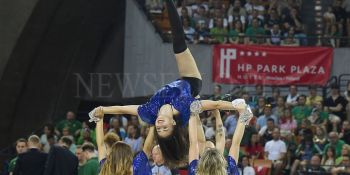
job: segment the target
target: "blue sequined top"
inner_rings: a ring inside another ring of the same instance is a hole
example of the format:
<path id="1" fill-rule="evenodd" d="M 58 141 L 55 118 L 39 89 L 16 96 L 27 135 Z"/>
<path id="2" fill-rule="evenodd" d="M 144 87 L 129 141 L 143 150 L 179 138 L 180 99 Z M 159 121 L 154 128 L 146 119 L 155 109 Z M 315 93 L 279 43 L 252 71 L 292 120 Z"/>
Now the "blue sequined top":
<path id="1" fill-rule="evenodd" d="M 141 151 L 134 157 L 133 162 L 133 175 L 152 175 L 151 167 L 149 163 L 149 161 L 146 155 L 143 151 Z M 105 158 L 100 161 L 100 167 L 102 167 L 105 162 L 106 159 Z"/>
<path id="2" fill-rule="evenodd" d="M 134 157 L 133 162 L 133 175 L 152 175 L 151 167 L 149 163 L 149 161 L 146 155 L 143 151 L 141 151 Z"/>
<path id="3" fill-rule="evenodd" d="M 227 159 L 228 166 L 227 169 L 227 175 L 239 175 L 239 173 L 237 165 L 234 159 L 230 156 L 228 156 Z M 193 160 L 190 164 L 188 168 L 188 174 L 191 175 L 195 175 L 196 173 L 197 166 L 198 164 L 198 160 Z"/>
<path id="4" fill-rule="evenodd" d="M 159 110 L 163 105 L 168 104 L 172 105 L 175 109 L 179 111 L 179 120 L 182 126 L 184 126 L 188 123 L 190 115 L 190 107 L 191 103 L 196 99 L 191 96 L 191 89 L 190 85 L 187 81 L 179 79 L 166 85 L 160 89 L 151 97 L 150 101 L 145 104 L 139 106 L 138 113 L 141 119 L 146 123 L 154 125 L 158 114 Z"/>

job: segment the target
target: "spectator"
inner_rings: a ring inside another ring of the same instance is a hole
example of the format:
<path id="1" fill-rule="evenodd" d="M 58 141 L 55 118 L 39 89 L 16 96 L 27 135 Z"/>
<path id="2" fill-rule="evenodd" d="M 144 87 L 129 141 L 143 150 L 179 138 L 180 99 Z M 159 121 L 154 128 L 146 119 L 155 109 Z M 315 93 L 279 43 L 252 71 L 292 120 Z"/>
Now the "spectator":
<path id="1" fill-rule="evenodd" d="M 252 26 L 247 28 L 245 35 L 246 35 L 246 39 L 245 43 L 247 44 L 251 44 L 258 43 L 258 37 L 260 37 L 264 35 L 265 35 L 265 30 L 263 28 L 259 27 L 259 22 L 257 18 L 253 18 L 255 19 L 252 19 Z"/>
<path id="2" fill-rule="evenodd" d="M 51 145 L 55 144 L 56 143 L 58 138 L 57 137 L 55 134 L 55 130 L 53 125 L 51 124 L 46 124 L 44 127 L 44 134 L 41 135 L 40 139 L 41 145 L 42 143 L 42 148 L 45 153 L 48 153 L 50 149 Z M 48 138 L 52 138 L 52 142 L 50 144 L 50 139 Z"/>
<path id="3" fill-rule="evenodd" d="M 257 129 L 260 129 L 264 127 L 265 125 L 266 127 L 267 120 L 271 118 L 272 120 L 273 118 L 274 123 L 277 124 L 278 124 L 279 121 L 278 121 L 277 117 L 272 114 L 272 111 L 271 106 L 272 105 L 268 104 L 266 105 L 265 106 L 264 111 L 264 115 L 259 116 L 257 120 Z"/>
<path id="4" fill-rule="evenodd" d="M 293 85 L 291 85 L 289 89 L 289 93 L 286 98 L 286 105 L 290 107 L 293 107 L 297 105 L 298 104 L 297 99 L 299 96 L 297 86 Z"/>
<path id="5" fill-rule="evenodd" d="M 307 165 L 310 161 L 313 155 L 318 154 L 322 154 L 322 150 L 315 144 L 313 143 L 312 136 L 306 136 L 301 142 L 298 147 L 295 153 L 295 154 L 297 158 L 294 162 L 291 170 L 291 174 L 295 174 L 298 168 L 298 166 L 303 166 Z"/>
<path id="6" fill-rule="evenodd" d="M 273 29 L 273 26 L 277 25 L 279 30 L 279 25 L 281 24 L 281 20 L 276 9 L 271 9 L 269 12 L 269 14 L 266 20 L 265 27 L 266 31 L 267 30 Z"/>
<path id="7" fill-rule="evenodd" d="M 255 175 L 255 171 L 253 167 L 250 166 L 249 159 L 250 159 L 249 156 L 245 156 L 245 155 L 241 157 L 241 168 L 240 166 L 239 171 L 240 175 Z"/>
<path id="8" fill-rule="evenodd" d="M 280 45 L 282 40 L 282 31 L 280 29 L 278 24 L 273 24 L 271 29 L 268 29 L 267 35 L 270 37 L 267 39 L 267 43 L 271 45 Z"/>
<path id="9" fill-rule="evenodd" d="M 127 133 L 127 137 L 125 139 L 125 143 L 129 144 L 131 147 L 134 153 L 136 153 L 142 150 L 143 139 L 142 138 L 140 135 L 140 129 L 136 126 L 138 125 L 129 125 Z"/>
<path id="10" fill-rule="evenodd" d="M 228 111 L 230 112 L 226 112 L 227 116 L 224 122 L 224 125 L 227 131 L 227 135 L 233 135 L 234 132 L 236 128 L 237 122 L 239 116 L 236 111 Z"/>
<path id="11" fill-rule="evenodd" d="M 229 32 L 229 42 L 233 44 L 242 44 L 245 42 L 242 39 L 244 35 L 242 22 L 238 20 L 236 22 L 235 20 L 234 26 L 235 24 L 234 28 L 231 28 Z"/>
<path id="12" fill-rule="evenodd" d="M 297 127 L 297 123 L 295 119 L 292 116 L 291 110 L 288 108 L 287 107 L 284 111 L 284 115 L 279 118 L 280 120 L 280 130 L 282 137 L 283 137 L 290 134 L 294 133 Z"/>
<path id="13" fill-rule="evenodd" d="M 323 98 L 321 96 L 317 95 L 317 87 L 315 86 L 310 86 L 309 89 L 309 96 L 307 97 L 305 105 L 313 107 L 316 107 L 316 103 L 317 104 L 321 102 L 323 102 Z"/>
<path id="14" fill-rule="evenodd" d="M 341 32 L 340 33 L 342 34 L 346 31 L 343 31 L 343 28 L 346 24 L 346 13 L 343 7 L 342 6 L 342 0 L 335 0 L 334 4 L 333 5 L 333 12 L 334 14 L 336 19 L 336 23 Z"/>
<path id="15" fill-rule="evenodd" d="M 191 17 L 192 15 L 192 9 L 190 7 L 186 6 L 185 1 L 183 1 L 181 7 L 177 8 L 177 10 L 182 20 L 183 18 L 184 17 Z"/>
<path id="16" fill-rule="evenodd" d="M 280 132 L 278 128 L 275 128 L 273 132 L 273 140 L 270 141 L 266 143 L 265 148 L 265 156 L 268 160 L 272 160 L 273 162 L 273 166 L 274 170 L 273 174 L 278 175 L 280 174 L 283 169 L 283 164 L 287 151 L 286 144 L 281 140 L 280 139 Z"/>
<path id="17" fill-rule="evenodd" d="M 228 10 L 227 14 L 228 18 L 228 22 L 230 23 L 230 26 L 234 26 L 231 24 L 234 22 L 240 21 L 242 26 L 241 25 L 242 29 L 245 29 L 246 19 L 247 13 L 245 9 L 246 8 L 242 8 L 240 0 L 235 0 L 232 6 L 232 4 L 231 4 Z"/>
<path id="18" fill-rule="evenodd" d="M 330 132 L 329 135 L 329 143 L 325 146 L 325 150 L 328 150 L 328 147 L 334 147 L 335 149 L 335 158 L 340 156 L 341 155 L 341 151 L 344 144 L 345 144 L 344 141 L 340 140 L 338 134 L 339 133 L 334 132 Z"/>
<path id="19" fill-rule="evenodd" d="M 209 24 L 209 29 L 211 29 L 215 27 L 216 24 L 217 26 L 217 20 L 220 19 L 221 19 L 222 23 L 221 21 L 223 28 L 225 28 L 225 30 L 228 26 L 228 21 L 225 17 L 224 12 L 223 14 L 223 9 L 221 8 L 217 8 L 215 9 L 214 10 L 214 16 L 210 19 Z"/>
<path id="20" fill-rule="evenodd" d="M 328 117 L 329 117 L 328 113 L 323 110 L 324 109 L 322 103 L 323 102 L 318 102 L 317 101 L 316 106 L 312 111 L 311 115 L 308 118 L 312 125 L 323 125 L 321 126 L 326 127 L 327 125 Z"/>
<path id="21" fill-rule="evenodd" d="M 131 118 L 130 125 L 128 126 L 133 125 L 139 128 L 140 130 L 141 126 L 140 121 L 139 122 L 139 117 L 134 115 L 132 115 Z"/>
<path id="22" fill-rule="evenodd" d="M 293 47 L 301 45 L 298 43 L 300 42 L 295 39 L 293 34 L 288 34 L 285 38 L 283 41 L 282 39 L 281 46 L 291 46 Z"/>
<path id="23" fill-rule="evenodd" d="M 194 43 L 209 43 L 209 37 L 210 33 L 209 32 L 206 24 L 202 22 L 198 22 L 200 23 L 197 26 L 197 28 L 196 35 Z"/>
<path id="24" fill-rule="evenodd" d="M 69 138 L 64 136 L 59 140 L 59 144 L 56 146 L 52 146 L 51 148 L 46 162 L 44 175 L 76 175 L 78 172 L 79 162 L 77 157 L 69 149 L 73 142 L 74 141 Z"/>
<path id="25" fill-rule="evenodd" d="M 255 93 L 256 94 L 252 95 L 251 100 L 252 103 L 256 105 L 257 105 L 261 97 L 264 97 L 264 96 L 263 91 L 263 86 L 261 85 L 256 85 L 255 88 Z M 265 102 L 266 104 L 266 99 L 264 98 Z M 262 107 L 264 107 L 263 105 Z"/>
<path id="26" fill-rule="evenodd" d="M 15 168 L 18 157 L 18 155 L 22 154 L 23 153 L 27 152 L 27 140 L 22 138 L 16 141 L 16 146 L 15 144 L 16 148 L 17 156 L 10 161 L 8 169 L 9 175 L 13 175 L 13 172 Z"/>
<path id="27" fill-rule="evenodd" d="M 328 29 L 328 31 L 325 31 L 324 39 L 323 44 L 324 46 L 328 46 L 336 48 L 340 47 L 340 39 L 341 35 L 340 30 L 336 24 L 332 24 Z"/>
<path id="28" fill-rule="evenodd" d="M 78 130 L 82 128 L 82 123 L 75 119 L 76 117 L 74 112 L 70 111 L 68 111 L 66 115 L 66 119 L 59 122 L 56 126 L 56 129 L 60 132 L 58 133 L 62 133 L 64 128 L 68 128 L 70 134 L 73 134 Z"/>
<path id="29" fill-rule="evenodd" d="M 183 20 L 183 29 L 185 34 L 185 38 L 187 42 L 192 43 L 194 42 L 195 33 L 195 29 L 190 26 L 190 21 L 189 17 L 184 17 Z"/>
<path id="30" fill-rule="evenodd" d="M 346 112 L 347 110 L 347 119 L 350 120 L 350 81 L 348 81 L 346 91 L 344 92 L 344 96 L 347 101 Z"/>
<path id="31" fill-rule="evenodd" d="M 253 133 L 251 136 L 250 141 L 246 148 L 246 155 L 250 156 L 253 159 L 263 159 L 264 157 L 264 153 L 263 155 L 264 149 L 264 147 L 260 144 L 259 137 L 258 133 Z"/>
<path id="32" fill-rule="evenodd" d="M 302 120 L 304 119 L 308 119 L 306 118 L 309 117 L 312 111 L 312 109 L 310 107 L 306 106 L 305 107 L 306 97 L 305 95 L 300 95 L 297 99 L 298 103 L 299 104 L 292 109 L 292 114 L 294 118 L 297 122 L 298 127 L 300 125 Z"/>
<path id="33" fill-rule="evenodd" d="M 18 157 L 13 174 L 28 175 L 43 175 L 46 161 L 47 159 L 47 153 L 43 153 L 39 151 L 41 146 L 39 137 L 35 135 L 31 135 L 28 139 L 28 151 L 24 153 L 18 155 Z"/>
<path id="34" fill-rule="evenodd" d="M 273 87 L 272 90 L 272 96 L 267 98 L 267 103 L 271 104 L 273 109 L 274 108 L 277 106 L 277 101 L 279 96 L 280 98 L 280 89 L 276 87 Z"/>
<path id="35" fill-rule="evenodd" d="M 250 26 L 251 28 L 253 24 L 253 20 L 256 19 L 257 19 L 258 23 L 258 26 L 262 28 L 264 27 L 264 20 L 263 16 L 259 16 L 259 12 L 257 10 L 253 10 L 253 11 L 247 18 L 248 21 L 247 24 L 248 29 Z"/>
<path id="36" fill-rule="evenodd" d="M 202 4 L 200 7 L 199 5 L 198 12 L 199 13 L 195 13 L 193 17 L 194 23 L 195 21 L 196 28 L 200 27 L 198 26 L 203 24 L 206 28 L 209 26 L 209 20 L 206 15 L 206 10 L 204 6 Z"/>
<path id="37" fill-rule="evenodd" d="M 346 119 L 345 109 L 348 103 L 345 98 L 341 96 L 339 90 L 339 86 L 335 84 L 334 83 L 331 87 L 331 96 L 326 99 L 325 102 L 325 107 L 329 113 L 334 115 L 340 118 L 342 121 Z"/>
<path id="38" fill-rule="evenodd" d="M 349 174 L 350 172 L 350 159 L 349 155 L 345 156 L 344 156 L 340 165 L 337 167 L 331 169 L 331 173 L 336 175 L 337 174 Z"/>
<path id="39" fill-rule="evenodd" d="M 261 139 L 262 143 L 263 146 L 264 144 L 273 139 L 273 132 L 276 127 L 273 119 L 271 118 L 270 117 L 267 121 L 267 122 L 266 126 L 262 127 L 259 132 L 259 136 L 263 139 Z"/>
<path id="40" fill-rule="evenodd" d="M 290 15 L 286 16 L 286 19 L 285 17 L 284 22 L 288 22 L 291 26 L 298 28 L 302 28 L 302 20 L 301 16 L 300 16 L 297 8 L 292 8 L 291 11 Z"/>
<path id="41" fill-rule="evenodd" d="M 215 139 L 216 127 L 216 121 L 215 117 L 211 117 L 210 119 L 209 117 L 209 122 L 210 120 L 208 128 L 205 131 L 205 136 L 207 140 L 213 140 Z"/>
<path id="42" fill-rule="evenodd" d="M 165 161 L 164 161 L 161 150 L 160 149 L 159 145 L 157 145 L 153 147 L 152 152 L 152 158 L 154 162 L 154 166 L 152 168 L 152 174 L 171 175 L 172 175 L 171 171 L 168 167 L 164 166 Z"/>
<path id="43" fill-rule="evenodd" d="M 226 28 L 224 28 L 223 22 L 223 18 L 218 18 L 216 19 L 216 23 L 215 27 L 211 28 L 210 33 L 212 36 L 211 40 L 209 41 L 212 43 L 225 43 L 227 42 L 227 38 L 226 36 L 228 32 L 227 32 Z"/>
<path id="44" fill-rule="evenodd" d="M 247 146 L 249 143 L 251 139 L 252 135 L 258 132 L 254 126 L 256 125 L 251 123 L 246 127 L 241 143 L 242 146 Z"/>
<path id="45" fill-rule="evenodd" d="M 230 139 L 232 135 L 228 135 L 226 140 L 225 143 L 224 153 L 224 157 L 227 157 L 229 155 L 229 151 L 232 144 L 232 139 Z"/>
<path id="46" fill-rule="evenodd" d="M 336 20 L 335 13 L 334 15 L 332 6 L 328 6 L 330 7 L 327 7 L 327 11 L 323 14 L 323 18 L 325 25 L 325 33 L 328 34 L 329 34 L 330 28 L 331 26 L 335 24 Z"/>
<path id="47" fill-rule="evenodd" d="M 117 117 L 112 117 L 110 120 L 110 127 L 111 127 L 109 131 L 107 132 L 112 132 L 118 135 L 119 138 L 121 138 L 121 140 L 124 140 L 126 136 L 126 132 L 122 125 L 122 123 L 121 118 Z"/>
<path id="48" fill-rule="evenodd" d="M 252 102 L 251 101 L 249 95 L 249 93 L 247 92 L 242 92 L 241 98 L 245 100 L 246 104 L 250 106 L 249 107 L 253 110 L 256 110 L 253 108 L 256 108 L 256 104 Z"/>
<path id="49" fill-rule="evenodd" d="M 325 149 L 325 152 L 322 159 L 322 163 L 321 163 L 323 167 L 326 171 L 328 171 L 332 168 L 330 167 L 335 165 L 336 154 L 335 156 L 335 148 L 333 147 L 329 147 Z"/>
<path id="50" fill-rule="evenodd" d="M 93 138 L 92 136 L 94 132 L 92 132 L 92 130 L 88 128 L 84 128 L 86 129 L 83 129 L 83 131 L 81 135 L 83 135 L 77 140 L 77 144 L 79 145 L 82 145 L 86 143 L 91 143 L 95 145 L 96 145 L 96 138 Z"/>
<path id="51" fill-rule="evenodd" d="M 247 2 L 244 6 L 248 13 L 251 14 L 255 9 L 259 14 L 259 15 L 263 16 L 265 11 L 265 10 L 264 6 L 263 6 L 259 4 L 258 5 L 258 0 L 251 0 Z"/>
<path id="52" fill-rule="evenodd" d="M 272 111 L 274 115 L 278 118 L 280 118 L 283 114 L 284 116 L 285 108 L 285 99 L 283 97 L 279 96 L 277 99 L 276 107 L 273 108 Z"/>
<path id="53" fill-rule="evenodd" d="M 350 155 L 349 154 L 349 145 L 344 144 L 342 148 L 341 155 L 341 156 L 336 159 L 335 164 L 336 165 L 340 165 L 343 159 L 343 157 Z"/>
<path id="54" fill-rule="evenodd" d="M 82 147 L 81 145 L 77 145 L 76 152 L 75 154 L 79 162 L 78 173 L 78 175 L 82 175 L 81 173 L 83 172 L 81 168 L 86 162 L 86 160 L 83 153 Z"/>
<path id="55" fill-rule="evenodd" d="M 75 135 L 77 139 L 76 140 L 80 146 L 81 144 L 82 146 L 82 142 L 84 139 L 84 133 L 86 138 L 87 136 L 87 132 L 89 132 L 90 137 L 91 137 L 89 142 L 94 143 L 96 143 L 96 133 L 94 129 L 90 129 L 93 127 L 90 127 L 91 123 L 90 124 L 87 120 L 82 122 L 82 129 L 76 131 Z"/>
<path id="56" fill-rule="evenodd" d="M 254 112 L 254 116 L 260 116 L 264 114 L 264 110 L 266 105 L 266 99 L 263 97 L 259 97 L 258 99 L 257 106 L 255 108 Z"/>
<path id="57" fill-rule="evenodd" d="M 347 120 L 343 122 L 341 131 L 339 135 L 339 138 L 343 140 L 346 144 L 350 144 L 350 125 L 349 120 L 348 122 Z"/>
<path id="58" fill-rule="evenodd" d="M 323 167 L 319 166 L 321 165 L 321 160 L 319 156 L 320 155 L 313 155 L 311 159 L 310 164 L 307 166 L 305 170 L 306 174 L 322 174 L 326 172 L 326 171 Z"/>
<path id="59" fill-rule="evenodd" d="M 86 157 L 86 162 L 81 169 L 82 174 L 87 175 L 98 175 L 99 163 L 98 159 L 95 153 L 95 147 L 94 145 L 90 143 L 87 143 L 83 145 L 82 148 L 85 159 Z"/>
<path id="60" fill-rule="evenodd" d="M 315 132 L 313 140 L 316 145 L 322 150 L 326 150 L 324 149 L 326 144 L 327 144 L 327 134 L 324 128 L 320 126 L 316 126 Z"/>
<path id="61" fill-rule="evenodd" d="M 214 90 L 214 94 L 208 99 L 215 100 L 213 101 L 221 100 L 223 99 L 222 90 L 222 86 L 217 84 L 216 86 L 215 84 Z"/>

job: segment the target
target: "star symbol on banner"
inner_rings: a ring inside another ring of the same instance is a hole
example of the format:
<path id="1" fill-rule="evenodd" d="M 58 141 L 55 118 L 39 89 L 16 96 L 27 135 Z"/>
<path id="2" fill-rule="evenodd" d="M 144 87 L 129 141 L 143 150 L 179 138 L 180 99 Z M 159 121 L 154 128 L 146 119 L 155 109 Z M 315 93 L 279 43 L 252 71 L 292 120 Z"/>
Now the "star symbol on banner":
<path id="1" fill-rule="evenodd" d="M 247 54 L 247 56 L 252 56 L 252 52 L 248 51 Z"/>
<path id="2" fill-rule="evenodd" d="M 266 52 L 262 52 L 262 56 L 265 57 L 267 56 L 267 53 Z"/>
<path id="3" fill-rule="evenodd" d="M 257 50 L 255 53 L 255 56 L 259 56 L 259 52 Z"/>
<path id="4" fill-rule="evenodd" d="M 244 50 L 243 52 L 242 50 L 240 53 L 240 56 L 244 56 L 245 54 Z"/>

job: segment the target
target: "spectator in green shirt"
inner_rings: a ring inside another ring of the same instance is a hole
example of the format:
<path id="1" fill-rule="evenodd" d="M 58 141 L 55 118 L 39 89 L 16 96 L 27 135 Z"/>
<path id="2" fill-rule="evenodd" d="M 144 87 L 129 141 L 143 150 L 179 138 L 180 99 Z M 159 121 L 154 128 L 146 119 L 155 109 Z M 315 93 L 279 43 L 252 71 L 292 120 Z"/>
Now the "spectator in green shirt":
<path id="1" fill-rule="evenodd" d="M 95 147 L 94 145 L 90 143 L 87 143 L 83 145 L 82 148 L 84 156 L 86 159 L 86 163 L 82 166 L 81 166 L 79 170 L 79 174 L 84 175 L 97 175 L 100 173 L 98 172 L 99 166 L 99 162 L 97 157 L 96 156 L 95 151 Z"/>
<path id="2" fill-rule="evenodd" d="M 229 42 L 235 44 L 242 44 L 245 42 L 243 41 L 242 40 L 242 39 L 244 35 L 243 30 L 243 26 L 241 21 L 240 20 L 236 20 L 238 21 L 235 21 L 235 26 L 230 29 L 229 34 Z"/>
<path id="3" fill-rule="evenodd" d="M 298 106 L 294 107 L 292 110 L 292 114 L 294 118 L 297 122 L 297 124 L 299 127 L 303 119 L 305 119 L 311 115 L 312 109 L 309 107 L 305 105 L 306 101 L 306 96 L 304 95 L 300 95 L 297 99 L 298 103 Z"/>
<path id="4" fill-rule="evenodd" d="M 335 148 L 336 156 L 334 157 L 338 157 L 341 156 L 341 152 L 344 144 L 345 144 L 345 142 L 339 139 L 338 133 L 334 132 L 330 132 L 329 135 L 329 141 L 330 141 L 325 147 L 323 152 L 324 156 L 326 153 L 325 149 L 326 151 L 329 147 L 333 147 Z"/>
<path id="5" fill-rule="evenodd" d="M 16 148 L 17 154 L 19 154 L 23 153 L 27 151 L 27 140 L 22 138 L 16 141 Z M 19 157 L 16 157 L 10 161 L 8 170 L 9 174 L 10 175 L 12 175 L 15 167 L 16 166 L 16 162 L 18 158 Z"/>
<path id="6" fill-rule="evenodd" d="M 215 27 L 213 27 L 210 31 L 211 36 L 212 34 L 211 42 L 214 43 L 225 43 L 227 42 L 227 38 L 226 35 L 228 34 L 227 29 L 224 28 L 223 23 L 223 18 L 217 18 L 216 20 Z"/>
<path id="7" fill-rule="evenodd" d="M 261 39 L 261 36 L 265 35 L 265 30 L 261 27 L 259 26 L 259 22 L 257 18 L 254 18 L 252 21 L 252 26 L 247 29 L 245 35 L 246 33 L 247 38 L 246 39 L 246 43 L 249 44 L 253 44 L 260 43 L 259 39 L 259 35 Z"/>
<path id="8" fill-rule="evenodd" d="M 75 113 L 71 111 L 68 111 L 66 115 L 66 119 L 61 121 L 56 125 L 56 129 L 59 131 L 59 135 L 61 135 L 63 128 L 69 127 L 69 132 L 72 134 L 76 133 L 76 131 L 82 128 L 82 126 L 81 122 L 75 119 Z"/>

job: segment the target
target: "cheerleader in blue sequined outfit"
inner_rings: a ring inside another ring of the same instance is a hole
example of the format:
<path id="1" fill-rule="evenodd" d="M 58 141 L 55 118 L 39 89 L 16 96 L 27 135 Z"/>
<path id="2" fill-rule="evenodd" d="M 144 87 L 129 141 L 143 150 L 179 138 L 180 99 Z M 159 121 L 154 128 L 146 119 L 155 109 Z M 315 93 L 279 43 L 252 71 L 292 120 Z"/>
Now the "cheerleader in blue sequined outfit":
<path id="1" fill-rule="evenodd" d="M 188 144 L 187 129 L 184 128 L 188 123 L 191 111 L 191 107 L 202 110 L 211 110 L 215 109 L 232 110 L 236 110 L 236 108 L 232 106 L 231 102 L 223 101 L 197 100 L 196 98 L 200 92 L 202 84 L 201 75 L 197 68 L 196 63 L 187 46 L 185 41 L 185 37 L 182 25 L 176 9 L 172 1 L 173 0 L 166 0 L 166 3 L 170 21 L 173 37 L 173 48 L 180 77 L 181 78 L 166 85 L 155 93 L 148 103 L 139 106 L 137 105 L 122 106 L 100 107 L 94 109 L 92 113 L 111 114 L 126 114 L 137 115 L 145 122 L 152 125 L 155 125 L 155 137 L 161 149 L 165 161 L 168 166 L 175 167 L 180 164 L 187 162 Z"/>
<path id="2" fill-rule="evenodd" d="M 240 143 L 244 134 L 245 126 L 250 120 L 253 116 L 249 108 L 245 110 L 240 110 L 240 118 L 238 123 L 232 140 L 232 144 L 229 151 L 229 155 L 226 160 L 223 155 L 224 144 L 225 140 L 224 141 L 225 136 L 224 131 L 220 117 L 219 111 L 214 111 L 214 115 L 218 121 L 216 135 L 216 148 L 207 147 L 201 154 L 202 149 L 199 142 L 203 142 L 202 133 L 202 125 L 198 115 L 191 116 L 189 123 L 189 138 L 190 142 L 189 151 L 189 175 L 193 175 L 197 174 L 204 175 L 209 175 L 213 174 L 218 175 L 239 175 L 238 168 L 236 162 L 238 162 Z M 198 156 L 201 155 L 201 157 Z"/>
<path id="3" fill-rule="evenodd" d="M 128 144 L 119 141 L 114 143 L 111 147 L 104 143 L 105 138 L 103 128 L 103 114 L 101 113 L 94 114 L 100 118 L 100 120 L 96 122 L 96 139 L 98 150 L 98 156 L 100 163 L 100 175 L 152 175 L 151 167 L 149 163 L 149 157 L 150 157 L 154 140 L 154 126 L 151 127 L 144 143 L 143 150 L 134 157 L 131 148 Z"/>

